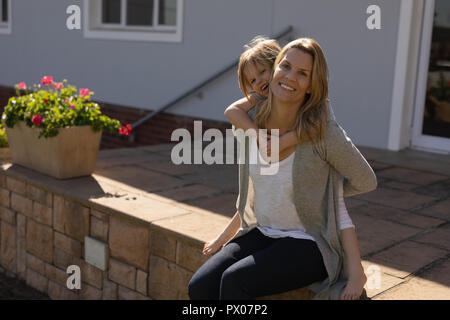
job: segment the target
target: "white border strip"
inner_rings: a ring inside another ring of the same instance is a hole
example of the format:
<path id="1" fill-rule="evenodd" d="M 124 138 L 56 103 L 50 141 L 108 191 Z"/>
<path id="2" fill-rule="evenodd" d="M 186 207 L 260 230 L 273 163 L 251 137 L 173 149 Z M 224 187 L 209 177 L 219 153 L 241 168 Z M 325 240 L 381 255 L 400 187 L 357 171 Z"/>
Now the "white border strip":
<path id="1" fill-rule="evenodd" d="M 400 10 L 399 25 L 397 39 L 397 45 L 395 63 L 394 79 L 391 106 L 391 113 L 388 140 L 388 150 L 399 151 L 401 147 L 402 119 L 404 107 L 407 67 L 408 67 L 408 59 L 410 36 L 411 26 L 413 11 L 413 1 L 409 0 L 401 0 Z"/>

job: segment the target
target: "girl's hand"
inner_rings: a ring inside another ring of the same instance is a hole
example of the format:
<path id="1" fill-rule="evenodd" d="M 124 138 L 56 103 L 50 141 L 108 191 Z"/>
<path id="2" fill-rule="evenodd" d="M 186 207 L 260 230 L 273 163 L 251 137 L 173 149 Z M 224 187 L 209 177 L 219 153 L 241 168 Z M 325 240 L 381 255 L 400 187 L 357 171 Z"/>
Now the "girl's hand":
<path id="1" fill-rule="evenodd" d="M 221 249 L 223 243 L 216 238 L 216 239 L 206 242 L 203 249 L 202 253 L 207 256 L 212 255 Z"/>
<path id="2" fill-rule="evenodd" d="M 291 146 L 291 141 L 289 141 L 289 132 L 284 134 L 279 138 L 279 151 L 280 153 L 285 149 Z"/>
<path id="3" fill-rule="evenodd" d="M 261 138 L 258 134 L 258 147 L 260 151 L 261 155 L 266 162 L 270 163 L 271 150 L 270 148 L 271 144 L 270 143 L 271 139 L 271 135 L 261 132 Z M 265 158 L 265 155 L 267 155 L 267 158 Z M 266 150 L 266 154 L 265 152 Z"/>

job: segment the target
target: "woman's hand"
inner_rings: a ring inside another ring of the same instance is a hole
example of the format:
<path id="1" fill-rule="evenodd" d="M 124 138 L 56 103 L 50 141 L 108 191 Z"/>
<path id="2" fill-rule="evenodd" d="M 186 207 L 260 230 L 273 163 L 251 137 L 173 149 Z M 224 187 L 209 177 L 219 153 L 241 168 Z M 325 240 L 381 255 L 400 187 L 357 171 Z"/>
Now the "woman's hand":
<path id="1" fill-rule="evenodd" d="M 221 248 L 223 244 L 217 237 L 216 239 L 214 239 L 205 243 L 202 253 L 207 256 L 212 255 L 221 249 Z"/>

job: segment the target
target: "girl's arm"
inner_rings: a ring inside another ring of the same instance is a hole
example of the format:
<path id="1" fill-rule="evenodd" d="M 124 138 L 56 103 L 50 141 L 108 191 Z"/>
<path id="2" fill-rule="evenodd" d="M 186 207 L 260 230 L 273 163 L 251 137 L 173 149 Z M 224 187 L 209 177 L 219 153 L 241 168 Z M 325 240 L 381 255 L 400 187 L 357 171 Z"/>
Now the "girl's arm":
<path id="1" fill-rule="evenodd" d="M 295 145 L 299 143 L 295 130 L 292 130 L 287 132 L 280 137 L 279 144 L 279 149 L 280 151 L 289 147 Z"/>
<path id="2" fill-rule="evenodd" d="M 254 129 L 257 133 L 259 129 L 255 122 L 251 119 L 248 113 L 256 104 L 258 101 L 254 96 L 250 96 L 250 99 L 243 98 L 235 102 L 226 109 L 224 113 L 225 116 L 230 122 L 233 125 L 237 128 L 241 128 L 245 131 L 249 129 Z M 294 130 L 289 131 L 281 136 L 279 142 L 279 151 L 284 150 L 284 149 L 297 144 L 299 142 L 297 138 L 296 134 Z M 268 154 L 270 157 L 270 143 L 268 146 Z M 257 139 L 259 142 L 259 135 L 257 135 Z"/>
<path id="3" fill-rule="evenodd" d="M 245 131 L 251 129 L 258 130 L 258 128 L 254 122 L 249 116 L 248 113 L 256 104 L 258 102 L 256 98 L 251 95 L 249 99 L 245 98 L 238 100 L 232 104 L 225 110 L 224 115 L 230 122 L 233 125 L 237 128 L 241 128 Z"/>

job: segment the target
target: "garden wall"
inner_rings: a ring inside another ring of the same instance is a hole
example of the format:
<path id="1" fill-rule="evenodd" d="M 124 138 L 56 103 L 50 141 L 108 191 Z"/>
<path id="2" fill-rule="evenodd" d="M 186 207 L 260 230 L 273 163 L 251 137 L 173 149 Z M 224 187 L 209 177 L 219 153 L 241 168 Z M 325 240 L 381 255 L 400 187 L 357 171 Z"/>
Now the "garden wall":
<path id="1" fill-rule="evenodd" d="M 65 181 L 58 181 L 59 188 L 45 182 L 57 180 L 43 179 L 41 175 L 25 168 L 18 170 L 11 170 L 9 163 L 3 165 L 0 171 L 0 271 L 11 277 L 18 277 L 32 287 L 47 294 L 54 299 L 188 299 L 187 285 L 194 272 L 208 259 L 201 254 L 203 242 L 195 240 L 194 232 L 181 234 L 167 227 L 162 227 L 126 213 L 77 196 L 63 191 L 72 190 L 79 190 L 81 180 L 73 179 Z M 81 271 L 81 290 L 67 288 L 67 280 L 69 276 L 66 272 L 69 265 L 79 266 Z M 308 299 L 312 294 L 304 288 L 283 294 L 268 297 L 264 299 Z M 86 241 L 95 243 L 106 251 L 104 257 L 102 251 L 95 251 L 94 262 L 88 261 L 86 249 L 92 250 L 91 246 L 86 246 Z M 227 219 L 211 217 L 211 224 L 218 230 L 224 227 Z M 204 223 L 204 218 L 198 218 L 198 222 L 189 220 L 194 231 L 196 223 Z M 83 181 L 81 187 L 87 186 Z"/>

